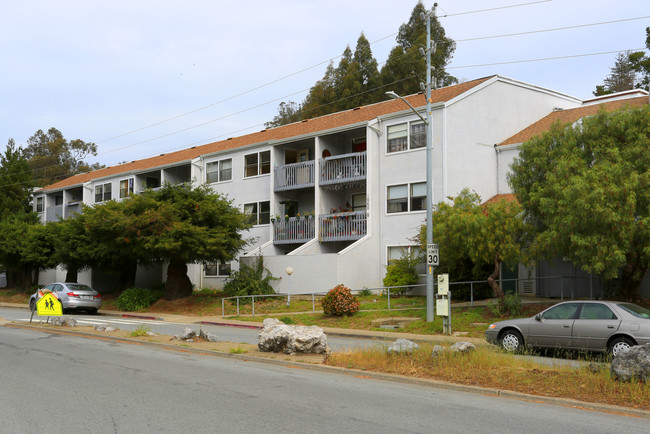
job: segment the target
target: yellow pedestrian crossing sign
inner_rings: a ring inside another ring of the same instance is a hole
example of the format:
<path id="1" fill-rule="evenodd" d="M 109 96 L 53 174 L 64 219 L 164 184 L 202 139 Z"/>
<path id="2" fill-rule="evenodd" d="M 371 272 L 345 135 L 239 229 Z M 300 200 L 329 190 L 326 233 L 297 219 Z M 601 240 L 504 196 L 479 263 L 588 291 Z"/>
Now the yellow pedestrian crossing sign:
<path id="1" fill-rule="evenodd" d="M 61 316 L 63 315 L 61 302 L 51 293 L 47 293 L 42 296 L 42 298 L 36 302 L 37 314 L 40 316 Z"/>

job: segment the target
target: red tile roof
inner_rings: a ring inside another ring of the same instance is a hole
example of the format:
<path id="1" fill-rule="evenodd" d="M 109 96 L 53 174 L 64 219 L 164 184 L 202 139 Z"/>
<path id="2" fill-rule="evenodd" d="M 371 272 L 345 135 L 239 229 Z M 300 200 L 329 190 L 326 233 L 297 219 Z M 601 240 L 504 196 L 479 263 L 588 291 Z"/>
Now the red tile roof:
<path id="1" fill-rule="evenodd" d="M 513 202 L 517 201 L 515 194 L 509 193 L 505 194 L 499 194 L 492 197 L 483 203 L 483 205 L 486 205 L 499 202 L 499 201 L 504 200 L 508 202 Z"/>
<path id="2" fill-rule="evenodd" d="M 564 124 L 572 123 L 583 117 L 596 115 L 602 107 L 607 111 L 612 111 L 621 109 L 627 106 L 634 107 L 641 107 L 649 103 L 648 96 L 634 98 L 624 99 L 579 107 L 571 109 L 558 110 L 553 112 L 521 131 L 502 142 L 499 146 L 522 143 L 549 130 L 552 125 L 557 122 Z"/>
<path id="3" fill-rule="evenodd" d="M 40 191 L 54 190 L 81 184 L 96 179 L 135 171 L 139 172 L 145 170 L 188 161 L 203 155 L 245 146 L 264 143 L 273 140 L 280 140 L 329 130 L 334 128 L 366 122 L 383 115 L 408 110 L 404 103 L 399 100 L 388 100 L 382 102 L 294 123 L 250 134 L 157 156 L 81 174 L 70 177 L 45 187 Z M 490 76 L 442 88 L 432 91 L 431 98 L 432 104 L 448 101 L 495 76 Z M 423 94 L 419 93 L 405 97 L 408 102 L 415 107 L 425 106 L 426 102 Z"/>

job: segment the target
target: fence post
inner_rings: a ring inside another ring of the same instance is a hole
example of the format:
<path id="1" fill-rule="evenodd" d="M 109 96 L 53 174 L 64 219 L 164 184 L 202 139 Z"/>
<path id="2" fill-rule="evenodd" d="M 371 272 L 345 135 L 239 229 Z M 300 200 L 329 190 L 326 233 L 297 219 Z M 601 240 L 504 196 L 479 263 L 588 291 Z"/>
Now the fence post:
<path id="1" fill-rule="evenodd" d="M 312 312 L 315 313 L 315 293 L 312 293 Z"/>
<path id="2" fill-rule="evenodd" d="M 224 316 L 225 312 L 225 299 L 222 298 L 222 317 Z"/>
<path id="3" fill-rule="evenodd" d="M 392 309 L 391 308 L 390 303 L 390 287 L 387 288 L 388 294 L 388 310 Z"/>
<path id="4" fill-rule="evenodd" d="M 255 300 L 255 295 L 252 295 L 252 313 L 254 317 L 255 315 L 255 303 L 254 298 Z"/>
<path id="5" fill-rule="evenodd" d="M 470 306 L 474 307 L 473 306 L 473 282 L 470 282 Z"/>
<path id="6" fill-rule="evenodd" d="M 237 315 L 238 317 L 240 313 L 239 306 L 239 295 L 237 298 Z"/>

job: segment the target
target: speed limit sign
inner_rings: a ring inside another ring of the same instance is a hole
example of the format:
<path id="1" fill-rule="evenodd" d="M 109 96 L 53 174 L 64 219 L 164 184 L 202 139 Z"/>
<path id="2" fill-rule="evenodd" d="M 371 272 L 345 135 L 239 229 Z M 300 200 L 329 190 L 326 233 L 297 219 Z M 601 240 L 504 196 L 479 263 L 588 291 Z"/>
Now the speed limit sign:
<path id="1" fill-rule="evenodd" d="M 438 266 L 439 264 L 439 246 L 436 244 L 427 244 L 427 265 L 430 266 Z"/>

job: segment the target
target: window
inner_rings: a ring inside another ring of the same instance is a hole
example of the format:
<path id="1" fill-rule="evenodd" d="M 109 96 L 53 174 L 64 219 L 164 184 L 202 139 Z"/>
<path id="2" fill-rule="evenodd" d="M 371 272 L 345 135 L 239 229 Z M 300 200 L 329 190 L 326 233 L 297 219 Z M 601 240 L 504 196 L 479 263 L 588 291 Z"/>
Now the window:
<path id="1" fill-rule="evenodd" d="M 565 304 L 558 305 L 551 308 L 542 313 L 542 318 L 547 319 L 573 319 L 580 305 L 579 303 L 567 303 Z"/>
<path id="2" fill-rule="evenodd" d="M 264 202 L 244 204 L 244 212 L 248 217 L 248 223 L 254 225 L 270 224 L 270 201 L 264 201 Z"/>
<path id="3" fill-rule="evenodd" d="M 43 197 L 38 197 L 36 200 L 36 212 L 40 213 L 44 211 L 44 204 Z"/>
<path id="4" fill-rule="evenodd" d="M 396 125 L 387 126 L 387 138 L 388 152 L 390 153 L 426 147 L 426 124 L 420 120 Z"/>
<path id="5" fill-rule="evenodd" d="M 250 154 L 245 156 L 245 160 L 244 177 L 250 177 L 270 173 L 270 151 L 259 152 L 261 153 Z"/>
<path id="6" fill-rule="evenodd" d="M 95 203 L 112 200 L 112 187 L 111 183 L 107 183 L 102 185 L 95 185 Z"/>
<path id="7" fill-rule="evenodd" d="M 134 182 L 133 177 L 129 179 L 120 181 L 120 198 L 124 198 L 128 196 L 133 193 L 134 189 Z"/>
<path id="8" fill-rule="evenodd" d="M 604 319 L 608 320 L 613 319 L 617 319 L 616 315 L 605 305 L 601 304 L 597 304 L 585 303 L 582 307 L 579 317 L 579 319 Z"/>
<path id="9" fill-rule="evenodd" d="M 418 274 L 426 274 L 426 264 L 425 264 L 423 252 L 420 246 L 414 245 L 410 246 L 389 246 L 388 249 L 387 261 L 387 265 L 390 265 L 394 261 L 401 258 L 405 255 L 411 254 L 415 257 L 422 260 L 416 265 L 416 270 Z"/>
<path id="10" fill-rule="evenodd" d="M 209 183 L 228 181 L 232 179 L 232 159 L 228 159 L 219 161 L 206 164 L 206 181 Z"/>
<path id="11" fill-rule="evenodd" d="M 414 211 L 420 211 L 425 210 L 426 204 L 426 182 L 419 183 L 416 183 L 388 186 L 387 195 L 387 213 L 396 213 Z"/>
<path id="12" fill-rule="evenodd" d="M 231 262 L 219 260 L 218 261 L 211 263 L 206 264 L 204 268 L 205 274 L 207 276 L 229 276 L 231 273 Z"/>

